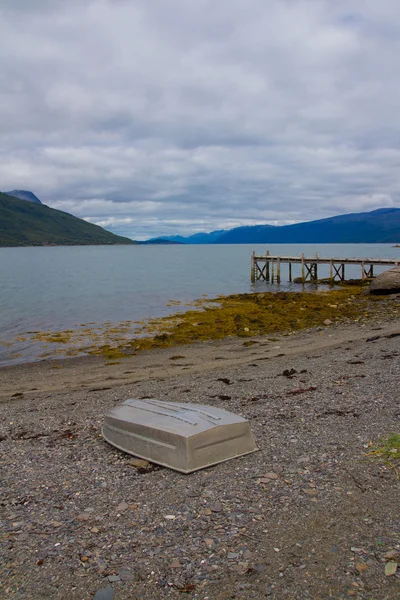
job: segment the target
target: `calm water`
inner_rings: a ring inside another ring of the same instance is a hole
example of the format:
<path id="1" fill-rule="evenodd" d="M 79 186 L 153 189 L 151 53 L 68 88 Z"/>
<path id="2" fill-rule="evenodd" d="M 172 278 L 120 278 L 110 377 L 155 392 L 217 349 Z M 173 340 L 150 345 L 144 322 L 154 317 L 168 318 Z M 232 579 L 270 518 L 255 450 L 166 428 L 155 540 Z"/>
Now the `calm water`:
<path id="1" fill-rule="evenodd" d="M 400 250 L 389 245 L 272 245 L 158 246 L 0 248 L 0 364 L 38 359 L 39 353 L 38 345 L 26 340 L 10 346 L 10 342 L 29 331 L 46 330 L 65 330 L 89 322 L 100 326 L 106 322 L 116 323 L 128 320 L 136 320 L 165 315 L 181 309 L 166 306 L 171 299 L 187 302 L 205 295 L 212 297 L 216 295 L 276 289 L 261 282 L 253 286 L 250 282 L 250 258 L 253 250 L 262 255 L 268 250 L 273 254 L 300 255 L 302 251 L 307 256 L 318 255 L 329 257 L 374 257 L 399 258 Z M 360 277 L 360 267 L 348 267 L 345 277 Z M 283 266 L 281 289 L 289 289 L 286 282 L 287 266 Z M 293 267 L 293 278 L 300 274 L 300 267 Z M 328 266 L 325 272 L 319 267 L 319 276 L 328 275 Z"/>

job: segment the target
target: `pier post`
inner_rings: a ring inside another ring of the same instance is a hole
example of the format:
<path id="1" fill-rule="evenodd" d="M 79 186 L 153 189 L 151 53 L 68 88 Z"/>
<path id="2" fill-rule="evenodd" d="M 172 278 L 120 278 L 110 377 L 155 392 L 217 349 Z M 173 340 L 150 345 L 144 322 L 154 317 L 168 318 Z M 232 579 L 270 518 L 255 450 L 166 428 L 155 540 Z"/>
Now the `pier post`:
<path id="1" fill-rule="evenodd" d="M 364 281 L 366 273 L 365 272 L 365 264 L 363 260 L 362 265 L 362 281 Z"/>
<path id="2" fill-rule="evenodd" d="M 266 281 L 269 282 L 270 280 L 270 262 L 269 255 L 270 257 L 270 252 L 271 251 L 267 250 L 266 255 Z"/>
<path id="3" fill-rule="evenodd" d="M 304 253 L 302 253 L 301 260 L 302 278 L 302 282 L 304 285 L 305 279 L 305 268 L 304 257 Z"/>
<path id="4" fill-rule="evenodd" d="M 331 285 L 332 285 L 334 281 L 333 272 L 333 261 L 331 257 L 330 262 L 330 281 Z"/>
<path id="5" fill-rule="evenodd" d="M 280 284 L 281 278 L 281 264 L 280 262 L 281 260 L 279 256 L 277 259 L 277 283 Z"/>
<path id="6" fill-rule="evenodd" d="M 254 283 L 255 281 L 255 251 L 253 251 L 251 258 L 251 282 Z"/>
<path id="7" fill-rule="evenodd" d="M 274 261 L 275 260 L 271 259 L 271 283 L 274 283 Z"/>
<path id="8" fill-rule="evenodd" d="M 293 263 L 289 262 L 289 282 L 293 281 L 292 280 L 292 264 Z"/>

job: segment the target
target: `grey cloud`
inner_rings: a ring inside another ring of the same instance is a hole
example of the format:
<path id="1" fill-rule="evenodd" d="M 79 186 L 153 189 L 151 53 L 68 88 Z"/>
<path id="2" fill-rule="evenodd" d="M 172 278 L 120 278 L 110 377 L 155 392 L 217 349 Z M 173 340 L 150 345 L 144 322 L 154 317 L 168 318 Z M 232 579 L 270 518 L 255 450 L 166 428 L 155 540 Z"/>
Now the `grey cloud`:
<path id="1" fill-rule="evenodd" d="M 0 36 L 8 54 L 0 56 L 0 179 L 2 189 L 30 188 L 45 202 L 133 237 L 214 229 L 260 222 L 289 222 L 398 204 L 399 125 L 397 117 L 400 86 L 397 63 L 400 40 L 400 6 L 397 1 L 354 0 L 337 2 L 305 0 L 233 0 L 228 4 L 223 0 L 188 2 L 181 0 L 124 1 L 90 0 L 83 2 L 1 0 L 0 5 Z"/>

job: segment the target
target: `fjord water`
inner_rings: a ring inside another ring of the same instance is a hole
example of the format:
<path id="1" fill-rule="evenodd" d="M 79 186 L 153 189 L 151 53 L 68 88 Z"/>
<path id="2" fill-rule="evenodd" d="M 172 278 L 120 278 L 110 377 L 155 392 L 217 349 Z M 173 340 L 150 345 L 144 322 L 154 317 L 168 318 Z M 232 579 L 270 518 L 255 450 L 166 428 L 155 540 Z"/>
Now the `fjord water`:
<path id="1" fill-rule="evenodd" d="M 18 346 L 18 355 L 11 359 L 12 352 L 6 343 L 29 331 L 52 330 L 58 331 L 76 327 L 88 322 L 100 325 L 106 322 L 116 323 L 127 320 L 135 321 L 170 314 L 186 308 L 166 305 L 172 300 L 189 302 L 205 295 L 212 296 L 279 289 L 263 282 L 250 284 L 250 265 L 251 253 L 264 254 L 268 250 L 273 254 L 300 256 L 303 251 L 307 256 L 340 257 L 400 258 L 400 249 L 388 244 L 320 245 L 271 245 L 167 245 L 51 247 L 0 248 L 0 365 L 37 359 L 37 353 L 28 341 Z M 286 265 L 282 265 L 282 280 L 279 290 L 288 290 Z M 360 267 L 346 267 L 346 277 L 360 277 Z M 319 276 L 328 276 L 328 268 L 320 267 Z M 300 275 L 300 266 L 293 266 L 293 277 Z M 291 289 L 302 289 L 295 283 Z"/>

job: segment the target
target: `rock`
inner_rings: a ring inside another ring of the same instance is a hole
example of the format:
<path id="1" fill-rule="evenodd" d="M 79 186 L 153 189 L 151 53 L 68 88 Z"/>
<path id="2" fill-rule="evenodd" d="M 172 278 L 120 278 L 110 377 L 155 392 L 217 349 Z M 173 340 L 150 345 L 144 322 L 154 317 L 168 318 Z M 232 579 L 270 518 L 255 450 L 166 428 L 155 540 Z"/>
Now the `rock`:
<path id="1" fill-rule="evenodd" d="M 308 455 L 304 456 L 303 456 L 298 459 L 297 458 L 297 463 L 302 464 L 300 463 L 305 463 L 310 462 L 311 459 L 310 456 L 306 456 Z"/>
<path id="2" fill-rule="evenodd" d="M 270 472 L 263 475 L 263 479 L 271 480 L 275 480 L 279 478 L 279 475 L 273 472 Z"/>
<path id="3" fill-rule="evenodd" d="M 119 513 L 126 511 L 129 507 L 129 505 L 125 502 L 121 502 L 116 508 L 116 512 Z"/>
<path id="4" fill-rule="evenodd" d="M 396 550 L 390 550 L 384 554 L 384 558 L 388 560 L 393 560 L 400 559 L 400 551 Z M 20 538 L 21 540 L 21 535 Z"/>
<path id="5" fill-rule="evenodd" d="M 329 319 L 325 319 L 327 320 L 324 320 L 323 324 L 327 326 L 331 325 L 332 323 L 333 322 Z"/>
<path id="6" fill-rule="evenodd" d="M 366 563 L 357 563 L 356 566 L 357 571 L 360 573 L 362 573 L 368 570 L 369 567 L 368 566 Z"/>
<path id="7" fill-rule="evenodd" d="M 390 294 L 400 292 L 400 266 L 396 267 L 388 270 L 374 278 L 370 285 L 369 292 L 372 294 Z"/>
<path id="8" fill-rule="evenodd" d="M 385 566 L 385 575 L 388 576 L 392 576 L 396 573 L 398 565 L 396 562 L 390 561 L 392 562 L 388 562 Z"/>
<path id="9" fill-rule="evenodd" d="M 235 572 L 240 575 L 243 575 L 248 571 L 249 567 L 249 563 L 247 562 L 242 562 L 232 566 L 231 569 L 234 573 Z"/>
<path id="10" fill-rule="evenodd" d="M 131 459 L 126 463 L 130 466 L 137 468 L 145 468 L 150 466 L 150 464 L 148 461 L 140 459 L 132 458 L 134 459 Z"/>
<path id="11" fill-rule="evenodd" d="M 228 560 L 234 560 L 238 558 L 239 557 L 239 553 L 233 552 L 228 552 L 227 557 Z"/>
<path id="12" fill-rule="evenodd" d="M 97 591 L 94 597 L 94 600 L 113 600 L 114 595 L 114 591 L 112 587 L 106 587 L 108 588 L 103 588 Z"/>
<path id="13" fill-rule="evenodd" d="M 314 496 L 318 495 L 318 490 L 314 489 L 315 488 L 311 488 L 309 489 L 303 489 L 303 493 L 310 496 Z"/>
<path id="14" fill-rule="evenodd" d="M 120 581 L 120 577 L 117 575 L 109 575 L 111 576 L 107 576 L 109 577 L 107 578 L 110 583 L 112 583 Z"/>
<path id="15" fill-rule="evenodd" d="M 170 568 L 174 569 L 181 568 L 181 564 L 180 564 L 179 560 L 176 559 L 171 563 Z"/>
<path id="16" fill-rule="evenodd" d="M 266 565 L 262 563 L 257 563 L 259 564 L 252 565 L 251 569 L 259 573 L 263 573 L 266 569 Z"/>
<path id="17" fill-rule="evenodd" d="M 176 518 L 176 516 L 174 515 L 165 515 L 164 519 L 165 518 L 167 520 L 175 520 Z"/>
<path id="18" fill-rule="evenodd" d="M 223 508 L 221 503 L 219 502 L 218 502 L 209 506 L 209 507 L 211 511 L 216 513 L 221 512 Z"/>
<path id="19" fill-rule="evenodd" d="M 77 516 L 77 520 L 81 522 L 86 521 L 88 521 L 91 517 L 90 513 L 83 513 Z"/>
<path id="20" fill-rule="evenodd" d="M 134 576 L 133 576 L 132 572 L 127 569 L 125 569 L 118 572 L 118 575 L 121 581 L 130 581 L 132 580 Z"/>

